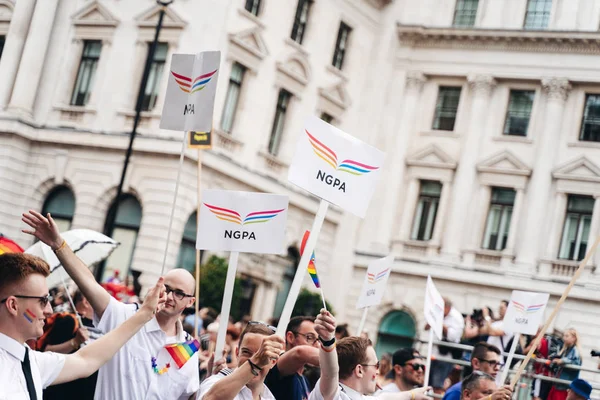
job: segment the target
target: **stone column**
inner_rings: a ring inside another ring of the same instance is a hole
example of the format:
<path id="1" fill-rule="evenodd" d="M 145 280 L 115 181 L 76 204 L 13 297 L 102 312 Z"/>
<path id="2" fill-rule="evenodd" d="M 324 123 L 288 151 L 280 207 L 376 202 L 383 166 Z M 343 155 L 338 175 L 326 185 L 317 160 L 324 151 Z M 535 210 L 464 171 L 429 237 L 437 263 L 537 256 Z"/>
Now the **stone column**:
<path id="1" fill-rule="evenodd" d="M 422 73 L 411 71 L 406 74 L 405 87 L 401 110 L 394 110 L 387 106 L 390 114 L 400 111 L 400 127 L 389 134 L 396 137 L 389 150 L 385 168 L 387 171 L 380 187 L 385 189 L 383 201 L 378 204 L 374 202 L 370 208 L 376 207 L 375 212 L 372 216 L 366 219 L 366 229 L 363 229 L 361 240 L 364 243 L 371 243 L 371 247 L 380 251 L 388 251 L 393 232 L 398 223 L 394 219 L 390 220 L 390 215 L 396 217 L 404 177 L 406 152 L 410 138 L 414 134 L 415 117 L 422 87 L 426 79 Z M 383 213 L 382 210 L 392 210 Z"/>
<path id="2" fill-rule="evenodd" d="M 442 189 L 440 197 L 440 201 L 437 214 L 431 241 L 430 243 L 432 247 L 440 246 L 441 242 L 442 234 L 444 230 L 445 221 L 448 210 L 451 193 L 452 185 L 453 184 L 449 181 L 445 182 L 442 182 Z"/>
<path id="3" fill-rule="evenodd" d="M 19 0 L 15 5 L 13 15 L 9 27 L 0 63 L 0 103 L 0 109 L 4 109 L 8 102 L 11 94 L 26 40 L 32 16 L 34 11 L 36 0 Z"/>
<path id="4" fill-rule="evenodd" d="M 551 215 L 551 224 L 549 229 L 545 248 L 543 252 L 543 256 L 540 262 L 540 276 L 549 276 L 551 271 L 551 261 L 557 259 L 561 240 L 561 233 L 563 228 L 565 217 L 565 213 L 567 205 L 567 195 L 564 193 L 557 193 L 553 212 Z M 525 245 L 520 250 L 520 254 L 523 250 L 523 248 L 529 247 L 529 243 L 525 242 Z M 527 234 L 527 229 L 523 232 Z M 542 234 L 541 230 L 538 234 Z"/>
<path id="5" fill-rule="evenodd" d="M 521 212 L 523 205 L 524 190 L 521 187 L 516 189 L 515 201 L 513 207 L 512 215 L 509 227 L 509 232 L 506 247 L 502 253 L 502 260 L 501 262 L 503 269 L 511 268 L 515 252 L 516 239 L 517 237 Z"/>
<path id="6" fill-rule="evenodd" d="M 415 178 L 412 178 L 409 183 L 407 191 L 404 205 L 400 222 L 400 227 L 397 238 L 401 241 L 410 240 L 411 231 L 414 218 L 414 214 L 418 200 L 419 192 L 419 180 Z"/>
<path id="7" fill-rule="evenodd" d="M 470 121 L 467 133 L 461 153 L 460 160 L 455 177 L 452 197 L 450 218 L 445 235 L 442 252 L 447 259 L 452 262 L 459 262 L 464 239 L 464 224 L 469 216 L 474 184 L 476 180 L 476 165 L 479 154 L 480 145 L 484 136 L 486 119 L 488 112 L 489 96 L 496 83 L 492 77 L 487 75 L 471 75 L 468 79 L 472 101 L 470 113 Z"/>
<path id="8" fill-rule="evenodd" d="M 476 252 L 480 249 L 483 241 L 483 233 L 487 218 L 487 211 L 488 211 L 491 198 L 491 187 L 486 185 L 481 185 L 478 191 L 475 201 L 471 203 L 472 205 L 472 222 L 465 227 L 467 234 L 467 244 L 464 252 L 463 263 L 468 266 L 473 266 Z"/>
<path id="9" fill-rule="evenodd" d="M 35 8 L 20 63 L 11 99 L 8 107 L 9 110 L 26 117 L 31 117 L 36 96 L 45 61 L 46 55 L 54 21 L 58 0 L 44 0 L 37 2 Z"/>
<path id="10" fill-rule="evenodd" d="M 595 196 L 595 200 L 591 225 L 589 235 L 587 239 L 588 247 L 588 251 L 590 248 L 592 246 L 599 234 L 600 222 L 600 196 Z M 597 250 L 589 263 L 595 265 L 595 275 L 600 275 L 600 263 L 599 265 L 600 259 L 599 253 Z"/>
<path id="11" fill-rule="evenodd" d="M 542 253 L 543 237 L 547 237 L 544 233 L 548 231 L 547 220 L 547 209 L 548 197 L 551 192 L 552 176 L 552 170 L 556 161 L 560 137 L 564 105 L 571 87 L 567 79 L 561 78 L 542 79 L 542 88 L 546 98 L 546 109 L 543 128 L 540 130 L 540 134 L 536 141 L 537 147 L 537 152 L 531 179 L 527 190 L 526 217 L 523 234 L 522 242 L 527 245 L 520 247 L 516 262 L 521 265 L 520 270 L 530 274 L 534 272 L 538 258 Z M 556 246 L 546 246 L 547 251 L 553 252 L 550 258 L 555 258 Z M 554 219 L 561 216 L 555 214 Z M 564 214 L 563 208 L 560 215 Z M 554 240 L 552 235 L 550 241 Z"/>

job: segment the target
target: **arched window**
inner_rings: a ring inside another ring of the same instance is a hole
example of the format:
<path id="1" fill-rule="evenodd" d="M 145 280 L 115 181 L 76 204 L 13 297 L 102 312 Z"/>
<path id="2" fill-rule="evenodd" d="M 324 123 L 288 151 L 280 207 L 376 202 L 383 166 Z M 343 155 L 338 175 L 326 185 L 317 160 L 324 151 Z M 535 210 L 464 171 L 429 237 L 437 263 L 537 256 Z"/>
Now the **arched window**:
<path id="1" fill-rule="evenodd" d="M 43 216 L 50 212 L 61 232 L 66 231 L 70 229 L 75 209 L 75 198 L 73 192 L 67 186 L 58 186 L 51 191 L 46 198 L 43 205 L 42 210 Z"/>
<path id="2" fill-rule="evenodd" d="M 385 316 L 382 321 L 379 328 L 377 344 L 376 348 L 377 354 L 381 355 L 387 352 L 392 353 L 401 348 L 408 348 L 413 346 L 414 340 L 416 333 L 415 322 L 411 316 L 404 311 L 392 311 Z"/>
<path id="3" fill-rule="evenodd" d="M 119 278 L 124 281 L 128 274 L 133 256 L 142 216 L 142 209 L 138 200 L 133 195 L 123 195 L 120 202 L 117 211 L 113 231 L 108 235 L 121 244 L 119 245 L 106 261 L 102 277 L 103 283 L 108 278 L 113 276 L 115 271 L 119 271 Z M 108 214 L 114 211 L 115 203 L 113 202 Z"/>
<path id="4" fill-rule="evenodd" d="M 195 211 L 189 218 L 185 226 L 180 247 L 176 268 L 184 268 L 194 274 L 195 269 L 196 251 L 197 221 L 197 214 Z"/>

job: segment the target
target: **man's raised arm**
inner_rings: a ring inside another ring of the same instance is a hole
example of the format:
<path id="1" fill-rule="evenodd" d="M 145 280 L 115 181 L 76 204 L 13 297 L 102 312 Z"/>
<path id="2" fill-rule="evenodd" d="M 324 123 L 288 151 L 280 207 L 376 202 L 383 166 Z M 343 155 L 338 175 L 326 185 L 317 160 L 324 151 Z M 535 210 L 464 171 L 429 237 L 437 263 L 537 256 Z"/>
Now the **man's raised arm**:
<path id="1" fill-rule="evenodd" d="M 94 276 L 87 266 L 75 254 L 66 243 L 61 236 L 58 227 L 49 212 L 46 218 L 41 214 L 31 210 L 23 215 L 22 220 L 34 230 L 23 229 L 22 232 L 32 235 L 50 247 L 55 253 L 61 264 L 88 300 L 98 318 L 101 318 L 109 303 L 110 299 L 110 295 L 96 281 Z"/>
<path id="2" fill-rule="evenodd" d="M 327 348 L 321 345 L 319 357 L 321 370 L 321 376 L 319 381 L 320 391 L 324 400 L 332 400 L 337 393 L 339 381 L 339 370 L 338 359 L 334 344 Z M 323 308 L 315 321 L 315 329 L 321 340 L 327 342 L 335 338 L 335 333 L 336 321 L 332 314 Z"/>

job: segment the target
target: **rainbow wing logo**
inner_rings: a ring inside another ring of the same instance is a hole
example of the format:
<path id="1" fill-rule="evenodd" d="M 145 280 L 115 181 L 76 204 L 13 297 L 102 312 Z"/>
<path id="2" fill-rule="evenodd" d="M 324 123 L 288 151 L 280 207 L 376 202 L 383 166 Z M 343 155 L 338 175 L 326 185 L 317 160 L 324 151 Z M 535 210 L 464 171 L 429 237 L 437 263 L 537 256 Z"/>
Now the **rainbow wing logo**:
<path id="1" fill-rule="evenodd" d="M 513 300 L 512 302 L 515 309 L 518 313 L 523 315 L 527 314 L 531 314 L 536 312 L 540 310 L 544 305 L 545 304 L 540 304 L 527 306 L 527 307 L 520 303 Z"/>
<path id="2" fill-rule="evenodd" d="M 378 167 L 367 165 L 354 160 L 346 159 L 338 163 L 338 158 L 336 153 L 333 150 L 317 139 L 306 130 L 307 136 L 315 154 L 335 170 L 359 176 L 374 171 L 380 168 Z"/>
<path id="3" fill-rule="evenodd" d="M 314 251 L 313 251 L 307 267 L 308 272 L 316 288 L 320 288 L 320 283 L 317 272 L 316 268 L 315 259 L 315 255 Z M 302 240 L 301 245 L 300 251 L 301 255 L 304 253 L 304 249 L 310 233 L 310 232 L 306 230 Z"/>
<path id="4" fill-rule="evenodd" d="M 380 281 L 386 276 L 390 269 L 388 268 L 376 274 L 371 273 L 367 273 L 367 279 L 369 283 L 374 284 Z"/>
<path id="5" fill-rule="evenodd" d="M 177 83 L 181 90 L 187 93 L 192 94 L 201 90 L 204 89 L 209 82 L 217 71 L 218 70 L 214 70 L 214 71 L 201 75 L 192 80 L 191 77 L 185 76 L 171 71 L 171 73 L 175 79 L 176 83 Z"/>
<path id="6" fill-rule="evenodd" d="M 168 345 L 164 347 L 168 352 L 179 368 L 183 367 L 188 360 L 197 352 L 200 347 L 198 340 L 194 339 L 193 340 L 187 341 L 183 343 Z"/>
<path id="7" fill-rule="evenodd" d="M 220 207 L 211 205 L 204 203 L 204 204 L 218 219 L 240 225 L 247 225 L 259 223 L 265 223 L 276 217 L 280 213 L 286 209 L 260 211 L 248 213 L 244 218 L 237 211 Z"/>

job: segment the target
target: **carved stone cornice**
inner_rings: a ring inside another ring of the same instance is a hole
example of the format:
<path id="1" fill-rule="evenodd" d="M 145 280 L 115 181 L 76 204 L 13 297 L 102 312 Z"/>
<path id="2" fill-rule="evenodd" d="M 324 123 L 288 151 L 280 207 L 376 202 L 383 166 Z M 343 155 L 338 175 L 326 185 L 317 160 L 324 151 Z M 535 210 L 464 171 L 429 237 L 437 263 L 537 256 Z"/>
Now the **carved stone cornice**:
<path id="1" fill-rule="evenodd" d="M 497 83 L 493 77 L 489 75 L 480 75 L 470 74 L 467 78 L 470 87 L 474 94 L 489 95 L 491 91 L 496 85 Z"/>
<path id="2" fill-rule="evenodd" d="M 393 0 L 366 0 L 367 2 L 371 4 L 375 7 L 379 9 L 381 9 L 388 5 L 392 3 Z"/>
<path id="3" fill-rule="evenodd" d="M 427 80 L 427 78 L 422 72 L 414 71 L 408 71 L 406 74 L 406 88 L 415 90 L 419 91 Z"/>
<path id="4" fill-rule="evenodd" d="M 553 100 L 563 102 L 567 99 L 570 91 L 572 87 L 567 79 L 563 78 L 543 78 L 542 81 L 542 87 L 543 91 L 547 94 L 549 100 Z"/>
<path id="5" fill-rule="evenodd" d="M 417 48 L 479 49 L 484 50 L 562 53 L 600 54 L 600 32 L 548 31 L 536 31 L 512 29 L 476 29 L 431 27 L 397 24 L 397 33 L 402 45 Z"/>

